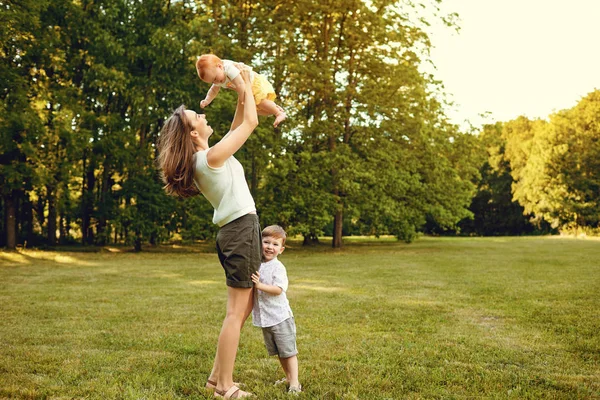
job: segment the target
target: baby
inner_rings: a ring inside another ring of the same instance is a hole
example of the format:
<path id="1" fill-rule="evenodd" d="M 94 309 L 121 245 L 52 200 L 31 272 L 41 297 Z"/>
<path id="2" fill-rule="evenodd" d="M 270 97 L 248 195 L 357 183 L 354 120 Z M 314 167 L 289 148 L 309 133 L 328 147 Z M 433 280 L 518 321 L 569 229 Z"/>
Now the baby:
<path id="1" fill-rule="evenodd" d="M 242 96 L 244 89 L 244 83 L 240 73 L 240 69 L 245 67 L 250 68 L 241 63 L 237 63 L 229 60 L 222 60 L 218 57 L 212 54 L 204 54 L 197 59 L 196 66 L 198 75 L 201 80 L 212 85 L 205 98 L 199 105 L 203 108 L 207 107 L 217 95 L 221 87 L 223 87 L 235 90 Z M 276 95 L 270 82 L 263 76 L 255 72 L 251 72 L 251 79 L 253 95 L 256 103 L 258 114 L 266 116 L 271 115 L 275 115 L 275 120 L 273 126 L 277 127 L 282 121 L 286 119 L 286 114 L 283 109 L 274 102 Z"/>

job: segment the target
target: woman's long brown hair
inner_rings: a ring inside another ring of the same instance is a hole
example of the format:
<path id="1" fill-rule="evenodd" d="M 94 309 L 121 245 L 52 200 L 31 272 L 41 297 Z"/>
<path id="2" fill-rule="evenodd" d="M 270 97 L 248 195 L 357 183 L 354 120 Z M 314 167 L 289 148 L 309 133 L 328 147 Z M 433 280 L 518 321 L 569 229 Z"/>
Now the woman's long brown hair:
<path id="1" fill-rule="evenodd" d="M 168 194 L 183 197 L 190 197 L 200 193 L 194 182 L 194 162 L 193 155 L 196 151 L 190 133 L 194 129 L 185 116 L 185 106 L 181 104 L 165 122 L 162 128 L 158 143 L 159 153 L 157 158 L 157 162 L 162 174 L 162 179 L 165 184 L 164 188 Z"/>

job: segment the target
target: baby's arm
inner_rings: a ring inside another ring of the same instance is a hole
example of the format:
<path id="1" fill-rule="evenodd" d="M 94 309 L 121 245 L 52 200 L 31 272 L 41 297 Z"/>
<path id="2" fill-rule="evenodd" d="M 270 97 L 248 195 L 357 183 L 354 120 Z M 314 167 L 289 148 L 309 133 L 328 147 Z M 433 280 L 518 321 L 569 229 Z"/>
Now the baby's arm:
<path id="1" fill-rule="evenodd" d="M 204 100 L 202 100 L 200 104 L 201 108 L 204 108 L 210 104 L 218 94 L 220 89 L 220 87 L 216 85 L 213 84 L 207 93 L 207 94 Z"/>
<path id="2" fill-rule="evenodd" d="M 235 85 L 235 89 L 238 94 L 238 96 L 244 96 L 245 86 L 243 79 L 240 74 L 234 78 L 231 82 Z"/>
<path id="3" fill-rule="evenodd" d="M 256 288 L 264 292 L 268 293 L 272 295 L 277 295 L 281 294 L 283 291 L 282 287 L 272 285 L 268 285 L 260 282 L 259 279 L 260 277 L 259 272 L 257 272 L 253 274 L 251 278 L 254 283 Z"/>

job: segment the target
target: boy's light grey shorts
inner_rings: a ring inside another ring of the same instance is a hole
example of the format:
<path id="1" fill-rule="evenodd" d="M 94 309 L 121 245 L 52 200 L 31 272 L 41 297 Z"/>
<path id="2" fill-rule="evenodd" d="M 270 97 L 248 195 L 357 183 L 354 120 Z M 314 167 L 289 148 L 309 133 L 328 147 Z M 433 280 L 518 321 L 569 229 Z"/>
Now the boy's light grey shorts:
<path id="1" fill-rule="evenodd" d="M 291 317 L 276 325 L 262 329 L 264 340 L 269 356 L 277 355 L 281 358 L 288 358 L 298 354 L 296 343 L 296 328 L 294 318 Z"/>

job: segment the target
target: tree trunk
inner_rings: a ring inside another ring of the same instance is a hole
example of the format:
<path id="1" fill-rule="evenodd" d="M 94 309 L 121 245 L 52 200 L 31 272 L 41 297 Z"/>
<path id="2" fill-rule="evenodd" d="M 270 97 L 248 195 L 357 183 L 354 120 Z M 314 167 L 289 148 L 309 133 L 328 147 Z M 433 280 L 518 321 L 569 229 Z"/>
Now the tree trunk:
<path id="1" fill-rule="evenodd" d="M 142 239 L 141 235 L 139 231 L 136 231 L 135 235 L 134 244 L 134 250 L 137 252 L 141 252 L 142 250 Z"/>
<path id="2" fill-rule="evenodd" d="M 48 244 L 51 246 L 57 245 L 56 244 L 57 214 L 55 192 L 55 188 L 50 185 L 46 185 L 47 196 L 48 202 L 48 213 L 47 236 Z"/>
<path id="3" fill-rule="evenodd" d="M 81 226 L 82 234 L 82 244 L 93 244 L 93 230 L 91 226 L 91 219 L 93 212 L 94 205 L 95 169 L 95 157 L 91 151 L 89 162 L 84 154 L 84 183 L 82 187 L 82 228 Z M 84 152 L 88 154 L 88 149 Z M 88 162 L 86 166 L 86 161 Z"/>
<path id="4" fill-rule="evenodd" d="M 14 195 L 16 191 L 11 191 L 11 194 L 5 196 L 4 201 L 6 213 L 6 220 L 5 224 L 6 228 L 6 245 L 8 249 L 16 249 L 17 240 L 16 219 L 16 200 Z"/>
<path id="5" fill-rule="evenodd" d="M 315 245 L 319 243 L 318 237 L 315 234 L 311 233 L 309 234 L 305 234 L 303 240 L 303 246 L 306 246 Z"/>
<path id="6" fill-rule="evenodd" d="M 21 231 L 23 235 L 26 239 L 27 243 L 34 243 L 34 234 L 33 211 L 33 205 L 28 195 L 26 194 L 22 202 L 20 216 L 21 214 Z"/>
<path id="7" fill-rule="evenodd" d="M 99 205 L 100 209 L 97 226 L 97 236 L 98 240 L 96 244 L 105 245 L 110 237 L 106 234 L 107 225 L 107 215 L 112 210 L 108 210 L 107 200 L 112 186 L 112 180 L 110 174 L 110 158 L 106 156 L 104 163 L 102 177 L 100 185 L 100 196 Z"/>
<path id="8" fill-rule="evenodd" d="M 59 213 L 59 222 L 58 226 L 59 232 L 59 237 L 58 242 L 64 244 L 65 242 L 66 237 L 66 233 L 65 218 L 63 212 Z"/>
<path id="9" fill-rule="evenodd" d="M 45 223 L 45 217 L 44 213 L 45 209 L 45 205 L 46 199 L 42 193 L 38 193 L 38 197 L 37 202 L 35 209 L 39 226 L 43 227 Z"/>
<path id="10" fill-rule="evenodd" d="M 332 187 L 332 193 L 336 201 L 336 209 L 334 217 L 334 226 L 332 242 L 332 248 L 342 248 L 342 226 L 343 206 L 340 199 L 340 192 L 338 184 L 338 171 L 336 167 L 332 167 L 331 172 L 333 189 Z M 336 147 L 335 137 L 331 136 L 329 138 L 329 149 L 331 153 L 335 152 L 337 145 Z"/>
<path id="11" fill-rule="evenodd" d="M 60 204 L 59 211 L 59 243 L 66 244 L 70 238 L 71 212 L 71 206 L 69 185 L 65 184 L 63 187 L 63 192 L 62 196 L 63 200 Z M 65 182 L 67 179 L 65 177 Z"/>
<path id="12" fill-rule="evenodd" d="M 126 220 L 124 220 L 122 226 L 122 240 L 125 242 L 129 241 L 128 240 L 129 234 L 129 230 L 130 222 Z M 127 208 L 131 207 L 131 199 L 128 195 L 125 199 L 125 208 Z"/>
<path id="13" fill-rule="evenodd" d="M 343 210 L 339 209 L 335 214 L 334 219 L 334 227 L 332 245 L 333 248 L 341 248 L 343 244 L 342 241 L 343 216 Z"/>
<path id="14" fill-rule="evenodd" d="M 0 247 L 5 247 L 6 245 L 6 236 L 4 232 L 6 232 L 5 226 L 6 222 L 6 209 L 4 201 L 5 197 L 6 196 L 2 196 L 1 198 L 0 196 L 0 209 L 2 213 L 2 217 L 0 220 Z"/>

